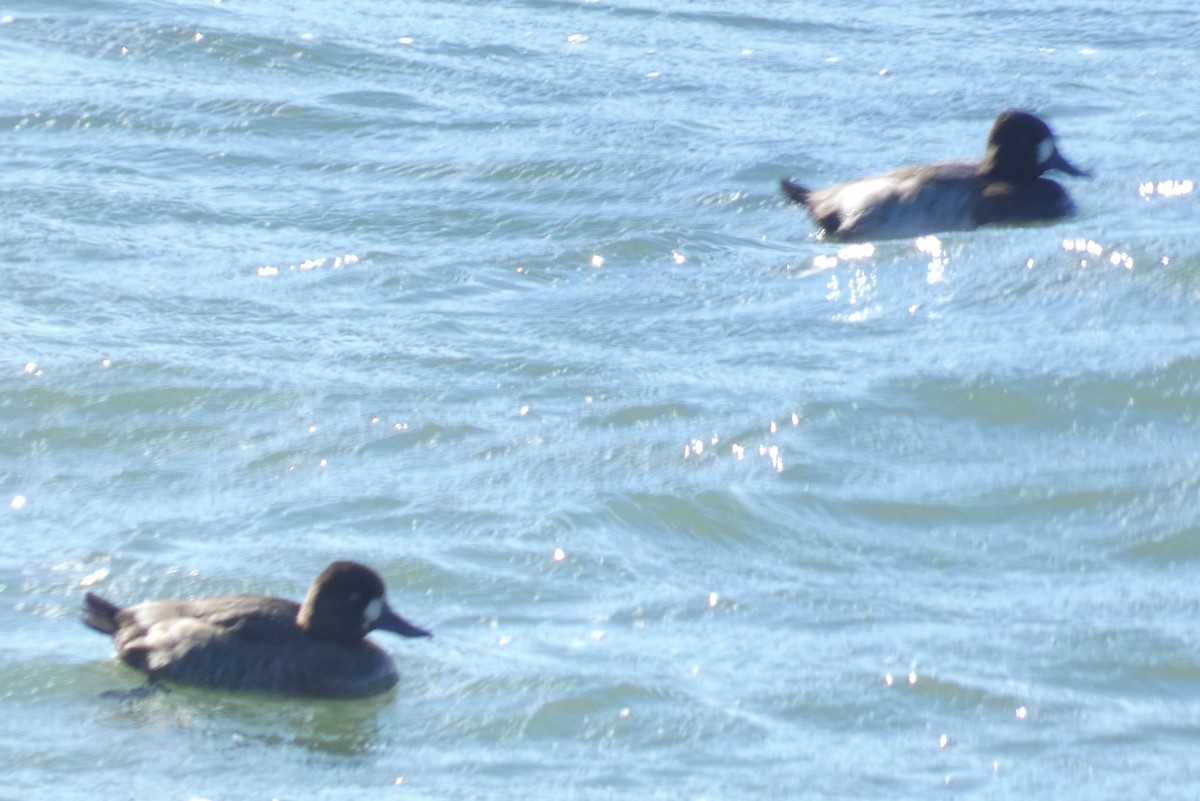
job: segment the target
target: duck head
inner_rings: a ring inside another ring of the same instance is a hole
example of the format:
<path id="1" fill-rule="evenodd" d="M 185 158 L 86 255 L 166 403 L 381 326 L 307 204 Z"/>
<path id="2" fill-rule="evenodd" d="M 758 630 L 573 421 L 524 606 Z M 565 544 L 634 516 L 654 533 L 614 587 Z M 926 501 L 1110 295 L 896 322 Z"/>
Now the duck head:
<path id="1" fill-rule="evenodd" d="M 387 603 L 384 582 L 374 571 L 364 565 L 349 561 L 339 561 L 331 564 L 313 581 L 297 615 L 297 624 L 309 635 L 318 639 L 349 643 L 358 642 L 373 629 L 388 631 L 407 637 L 433 636 L 430 632 L 413 625 L 394 612 Z"/>
<path id="2" fill-rule="evenodd" d="M 1032 181 L 1053 168 L 1076 177 L 1090 177 L 1088 173 L 1067 161 L 1057 150 L 1054 135 L 1046 123 L 1031 113 L 1015 110 L 1007 110 L 998 115 L 989 133 L 986 153 L 980 164 L 979 173 L 993 179 L 1012 182 Z"/>

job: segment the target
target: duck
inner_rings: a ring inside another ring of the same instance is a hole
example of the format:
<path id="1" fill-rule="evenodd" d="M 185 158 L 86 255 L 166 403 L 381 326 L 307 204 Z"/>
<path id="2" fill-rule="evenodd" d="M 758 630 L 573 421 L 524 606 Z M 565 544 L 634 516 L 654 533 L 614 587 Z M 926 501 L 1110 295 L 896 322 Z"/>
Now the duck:
<path id="1" fill-rule="evenodd" d="M 785 178 L 780 184 L 787 199 L 804 206 L 821 230 L 821 237 L 850 243 L 923 236 L 947 231 L 972 230 L 984 225 L 1047 222 L 1073 215 L 1076 206 L 1061 184 L 1041 176 L 1052 169 L 1077 177 L 1091 176 L 1061 155 L 1049 125 L 1033 113 L 1008 108 L 997 116 L 988 135 L 986 150 L 981 160 L 942 161 L 900 168 L 883 174 L 813 190 Z"/>
<path id="2" fill-rule="evenodd" d="M 91 592 L 85 594 L 83 622 L 89 627 L 113 638 L 119 660 L 147 675 L 153 685 L 160 681 L 217 690 L 313 698 L 364 698 L 387 692 L 398 683 L 398 673 L 390 655 L 364 637 L 373 630 L 386 631 L 412 638 L 433 636 L 395 613 L 387 603 L 384 581 L 371 568 L 353 561 L 334 561 L 314 579 L 302 603 L 260 594 L 242 594 L 196 599 L 150 600 L 124 608 Z"/>

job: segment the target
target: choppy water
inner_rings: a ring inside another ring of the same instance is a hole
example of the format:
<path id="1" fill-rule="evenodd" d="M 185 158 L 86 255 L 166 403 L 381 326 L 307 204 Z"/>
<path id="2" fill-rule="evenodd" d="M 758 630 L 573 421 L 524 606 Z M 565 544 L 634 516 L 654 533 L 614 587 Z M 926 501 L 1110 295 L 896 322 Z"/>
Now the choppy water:
<path id="1" fill-rule="evenodd" d="M 1200 477 L 1200 225 L 1195 110 L 1200 107 L 1200 17 L 1190 5 L 935 3 L 853 10 L 844 4 L 525 2 L 33 2 L 0 7 L 0 261 L 0 627 L 0 750 L 2 798 L 1056 798 L 1192 797 L 1200 738 Z M 432 642 L 385 640 L 404 673 L 397 694 L 351 705 L 231 698 L 184 690 L 126 702 L 100 696 L 139 683 L 77 619 L 85 586 L 119 600 L 257 590 L 298 598 L 325 563 L 346 556 L 378 567 L 400 612 L 437 632 Z M 776 193 L 782 175 L 822 185 L 912 161 L 977 154 L 997 110 L 1029 107 L 1050 119 L 1065 155 L 1097 176 L 1068 184 L 1081 213 L 1055 226 L 987 230 L 839 252 Z"/>

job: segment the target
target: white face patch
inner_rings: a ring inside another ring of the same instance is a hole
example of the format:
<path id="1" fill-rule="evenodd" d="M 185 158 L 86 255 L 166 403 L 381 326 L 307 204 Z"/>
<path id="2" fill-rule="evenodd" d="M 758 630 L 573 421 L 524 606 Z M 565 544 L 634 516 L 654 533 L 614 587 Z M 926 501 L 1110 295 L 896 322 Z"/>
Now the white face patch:
<path id="1" fill-rule="evenodd" d="M 1037 148 L 1037 161 L 1039 165 L 1047 163 L 1053 156 L 1055 152 L 1055 146 L 1053 140 L 1049 137 L 1040 141 Z"/>
<path id="2" fill-rule="evenodd" d="M 364 618 L 363 629 L 368 630 L 376 623 L 382 611 L 384 602 L 381 598 L 377 598 L 368 603 L 364 611 Z"/>

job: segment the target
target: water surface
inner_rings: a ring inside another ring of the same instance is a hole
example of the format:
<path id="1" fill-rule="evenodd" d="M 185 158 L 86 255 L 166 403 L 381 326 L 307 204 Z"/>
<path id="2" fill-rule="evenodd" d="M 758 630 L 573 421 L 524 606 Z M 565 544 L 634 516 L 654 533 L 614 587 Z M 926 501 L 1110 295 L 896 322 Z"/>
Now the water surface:
<path id="1" fill-rule="evenodd" d="M 1195 10 L 1171 3 L 1143 15 L 1116 3 L 917 5 L 850 10 L 844 4 L 515 2 L 194 4 L 44 0 L 1 7 L 0 192 L 0 621 L 9 637 L 0 665 L 0 743 L 7 798 L 868 798 L 1189 797 L 1200 738 L 1200 638 L 1197 634 L 1200 215 L 1193 110 L 1200 106 Z M 77 618 L 85 588 L 120 601 L 258 590 L 295 598 L 335 558 L 360 558 L 384 574 L 396 609 L 437 634 L 431 642 L 379 638 L 402 667 L 397 693 L 350 705 L 230 697 L 186 689 L 123 702 L 101 694 L 141 684 Z M 1097 177 L 1066 182 L 1081 211 L 1068 222 L 838 250 L 778 195 L 780 176 L 820 185 L 916 161 L 977 155 L 996 112 L 1013 105 L 1047 117 L 1065 154 Z"/>

